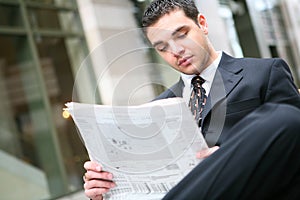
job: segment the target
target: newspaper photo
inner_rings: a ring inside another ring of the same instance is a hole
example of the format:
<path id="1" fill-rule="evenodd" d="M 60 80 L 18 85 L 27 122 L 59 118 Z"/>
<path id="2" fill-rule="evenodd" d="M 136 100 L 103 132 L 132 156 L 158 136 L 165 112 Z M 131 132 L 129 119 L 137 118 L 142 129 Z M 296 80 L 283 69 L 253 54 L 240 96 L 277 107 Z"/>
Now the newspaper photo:
<path id="1" fill-rule="evenodd" d="M 105 199 L 115 200 L 118 199 L 143 199 L 147 200 L 162 199 L 171 188 L 172 188 L 202 160 L 196 159 L 196 152 L 208 148 L 206 143 L 196 124 L 190 111 L 186 104 L 182 98 L 171 98 L 151 102 L 137 106 L 114 106 L 90 104 L 71 102 L 66 104 L 66 109 L 71 115 L 79 131 L 81 137 L 91 160 L 103 165 L 103 170 L 111 172 L 114 176 L 113 180 L 117 186 L 109 191 L 105 196 Z"/>

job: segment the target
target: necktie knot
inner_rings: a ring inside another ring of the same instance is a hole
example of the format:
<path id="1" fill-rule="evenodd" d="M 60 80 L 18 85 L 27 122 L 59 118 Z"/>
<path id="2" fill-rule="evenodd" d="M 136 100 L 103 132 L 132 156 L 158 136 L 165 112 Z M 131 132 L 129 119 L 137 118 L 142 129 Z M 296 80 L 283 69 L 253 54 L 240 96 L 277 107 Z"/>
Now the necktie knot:
<path id="1" fill-rule="evenodd" d="M 202 87 L 202 85 L 205 81 L 202 77 L 198 76 L 196 76 L 192 78 L 191 83 L 192 84 L 194 88 L 198 88 Z"/>

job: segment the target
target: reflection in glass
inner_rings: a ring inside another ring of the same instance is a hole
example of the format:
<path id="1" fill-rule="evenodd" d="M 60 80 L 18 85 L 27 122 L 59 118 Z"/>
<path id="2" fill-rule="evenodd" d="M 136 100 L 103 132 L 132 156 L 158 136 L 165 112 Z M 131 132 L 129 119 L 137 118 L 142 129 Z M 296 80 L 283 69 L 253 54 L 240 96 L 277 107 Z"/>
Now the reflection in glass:
<path id="1" fill-rule="evenodd" d="M 19 6 L 7 5 L 5 6 L 0 4 L 0 26 L 18 27 L 20 27 L 23 25 L 22 20 L 20 15 L 20 11 Z"/>
<path id="2" fill-rule="evenodd" d="M 25 0 L 25 2 L 30 3 L 37 3 L 50 5 L 63 6 L 74 6 L 76 0 Z"/>
<path id="3" fill-rule="evenodd" d="M 24 197 L 31 199 L 37 198 L 36 194 L 43 198 L 49 197 L 49 191 L 46 177 L 47 169 L 45 169 L 41 157 L 39 142 L 40 136 L 44 130 L 40 128 L 48 126 L 37 126 L 38 123 L 44 124 L 45 122 L 43 113 L 42 96 L 39 91 L 39 85 L 36 79 L 34 65 L 29 52 L 28 42 L 26 37 L 8 36 L 0 36 L 0 42 L 5 48 L 0 48 L 0 96 L 1 100 L 0 109 L 0 154 L 1 160 L 6 160 L 5 165 L 0 168 L 0 171 L 6 175 L 9 171 L 10 176 L 5 184 L 10 187 L 1 192 L 1 198 L 8 199 L 19 199 Z M 26 192 L 26 187 L 21 186 L 26 181 L 27 187 L 36 190 L 35 194 Z M 15 186 L 19 187 L 18 193 L 11 191 Z M 21 168 L 23 173 L 18 173 Z M 29 174 L 32 176 L 23 176 Z M 37 183 L 37 177 L 40 177 Z"/>
<path id="4" fill-rule="evenodd" d="M 47 89 L 52 111 L 53 119 L 56 127 L 59 143 L 68 177 L 70 185 L 69 186 L 71 190 L 77 189 L 82 187 L 82 178 L 77 174 L 84 174 L 82 167 L 83 163 L 87 158 L 87 155 L 82 143 L 79 138 L 71 118 L 67 119 L 63 118 L 62 114 L 65 102 L 72 101 L 73 84 L 74 82 L 72 68 L 72 63 L 69 58 L 70 56 L 70 50 L 68 45 L 70 39 L 67 39 L 55 37 L 41 37 L 36 43 L 41 63 L 44 79 L 46 83 Z M 81 43 L 77 39 L 77 46 L 72 46 L 72 50 L 76 49 L 80 51 Z M 77 56 L 81 56 L 77 54 Z"/>

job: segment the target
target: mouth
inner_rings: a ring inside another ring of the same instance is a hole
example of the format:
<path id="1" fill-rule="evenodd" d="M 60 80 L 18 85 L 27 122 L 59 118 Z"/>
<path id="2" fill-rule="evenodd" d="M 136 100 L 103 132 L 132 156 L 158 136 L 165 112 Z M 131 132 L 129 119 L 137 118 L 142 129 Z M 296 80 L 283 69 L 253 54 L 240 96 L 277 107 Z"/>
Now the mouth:
<path id="1" fill-rule="evenodd" d="M 177 63 L 178 63 L 178 66 L 183 66 L 184 67 L 190 65 L 192 62 L 192 56 L 186 56 L 188 57 L 183 57 L 180 59 L 179 59 Z"/>

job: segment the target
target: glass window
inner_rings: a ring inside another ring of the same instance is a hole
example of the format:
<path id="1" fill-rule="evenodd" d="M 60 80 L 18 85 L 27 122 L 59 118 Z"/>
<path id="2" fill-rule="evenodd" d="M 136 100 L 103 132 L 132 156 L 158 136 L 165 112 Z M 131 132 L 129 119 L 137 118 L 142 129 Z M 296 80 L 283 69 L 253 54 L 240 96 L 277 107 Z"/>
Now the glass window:
<path id="1" fill-rule="evenodd" d="M 20 12 L 19 6 L 9 5 L 1 5 L 0 3 L 0 26 L 18 27 L 19 27 L 23 25 L 21 17 Z"/>
<path id="2" fill-rule="evenodd" d="M 0 1 L 0 26 L 4 31 L 0 32 L 0 43 L 3 48 L 0 49 L 0 168 L 0 179 L 6 182 L 0 186 L 1 199 L 53 199 L 71 192 L 82 189 L 83 162 L 89 159 L 72 120 L 63 115 L 64 103 L 72 101 L 74 78 L 79 67 L 87 52 L 84 39 L 73 34 L 69 39 L 69 33 L 82 32 L 78 11 L 74 9 L 77 5 L 75 0 L 66 1 L 62 0 L 30 0 Z M 32 31 L 24 31 L 20 34 L 20 27 L 24 29 L 23 24 L 28 18 Z M 27 12 L 21 13 L 23 4 Z"/>
<path id="3" fill-rule="evenodd" d="M 78 23 L 78 13 L 77 13 L 73 11 L 61 11 L 53 9 L 45 9 L 29 8 L 30 22 L 32 27 L 35 28 L 40 29 L 59 30 L 73 32 L 79 32 L 80 28 L 79 24 Z"/>
<path id="4" fill-rule="evenodd" d="M 67 43 L 70 39 L 59 38 L 55 37 L 41 37 L 36 43 L 40 59 L 42 69 L 48 92 L 48 97 L 50 100 L 51 107 L 56 128 L 59 142 L 64 162 L 64 166 L 67 170 L 67 176 L 69 184 L 69 188 L 71 191 L 77 189 L 82 188 L 82 178 L 77 174 L 83 174 L 83 162 L 88 159 L 85 149 L 77 134 L 73 121 L 70 119 L 64 119 L 62 115 L 63 109 L 66 102 L 72 101 L 73 84 L 74 82 L 72 69 L 71 65 L 74 60 L 70 61 Z M 79 50 L 82 43 L 77 42 L 73 48 Z"/>
<path id="5" fill-rule="evenodd" d="M 49 5 L 64 6 L 70 7 L 75 5 L 76 3 L 75 1 L 77 0 L 25 0 L 25 2 L 30 3 L 36 3 Z"/>
<path id="6" fill-rule="evenodd" d="M 41 135 L 46 134 L 47 125 L 45 125 L 45 117 L 42 96 L 40 92 L 38 81 L 35 74 L 35 70 L 27 39 L 26 37 L 8 36 L 0 36 L 0 42 L 5 48 L 0 48 L 0 95 L 1 99 L 0 110 L 0 160 L 6 160 L 5 165 L 0 168 L 0 171 L 9 176 L 9 179 L 6 179 L 6 183 L 9 187 L 0 192 L 3 199 L 22 199 L 26 198 L 31 199 L 37 198 L 36 194 L 40 195 L 39 199 L 49 197 L 48 185 L 42 156 L 40 153 L 43 149 L 41 146 Z M 37 194 L 29 193 L 22 183 L 25 182 L 33 189 L 37 191 Z M 24 169 L 23 174 L 18 173 L 18 170 L 12 169 Z M 39 182 L 33 176 L 42 178 Z M 18 195 L 14 189 L 17 185 L 18 189 Z M 29 176 L 24 176 L 27 172 Z M 0 190 L 4 189 L 2 186 Z"/>
<path id="7" fill-rule="evenodd" d="M 84 42 L 81 38 L 47 37 L 35 37 L 35 41 L 38 58 L 38 67 L 33 58 L 34 49 L 29 44 L 27 36 L 16 36 L 0 35 L 0 42 L 5 48 L 0 49 L 0 160 L 8 160 L 0 165 L 0 178 L 5 179 L 7 187 L 0 187 L 0 195 L 5 199 L 43 199 L 54 198 L 72 191 L 82 189 L 83 162 L 88 159 L 86 151 L 79 137 L 73 122 L 70 118 L 65 120 L 62 115 L 65 102 L 72 101 L 74 65 L 79 65 L 84 57 Z M 15 187 L 19 188 L 17 193 L 13 191 Z M 11 171 L 10 166 L 14 166 L 15 170 Z"/>
<path id="8" fill-rule="evenodd" d="M 39 28 L 44 29 L 42 28 L 55 29 L 60 29 L 60 24 L 59 19 L 57 14 L 57 10 L 38 9 L 33 8 L 29 8 L 29 13 L 31 17 L 30 18 L 31 26 L 35 28 Z"/>

